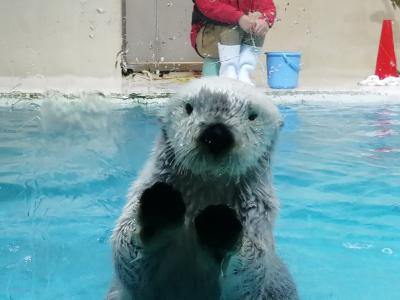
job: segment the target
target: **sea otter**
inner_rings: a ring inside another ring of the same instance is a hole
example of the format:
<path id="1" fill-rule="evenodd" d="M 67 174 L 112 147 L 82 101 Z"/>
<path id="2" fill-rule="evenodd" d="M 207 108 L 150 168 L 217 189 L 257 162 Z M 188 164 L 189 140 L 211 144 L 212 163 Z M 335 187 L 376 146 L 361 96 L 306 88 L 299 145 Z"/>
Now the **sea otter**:
<path id="1" fill-rule="evenodd" d="M 278 211 L 278 202 L 274 194 L 271 171 L 271 157 L 283 121 L 279 112 L 262 91 L 234 80 L 211 77 L 192 81 L 182 89 L 168 102 L 161 116 L 161 133 L 147 164 L 130 189 L 127 202 L 114 230 L 112 238 L 113 254 L 116 277 L 107 298 L 122 300 L 151 300 L 162 299 L 173 300 L 194 299 L 259 300 L 298 299 L 295 285 L 286 267 L 276 255 L 273 234 L 274 221 Z"/>

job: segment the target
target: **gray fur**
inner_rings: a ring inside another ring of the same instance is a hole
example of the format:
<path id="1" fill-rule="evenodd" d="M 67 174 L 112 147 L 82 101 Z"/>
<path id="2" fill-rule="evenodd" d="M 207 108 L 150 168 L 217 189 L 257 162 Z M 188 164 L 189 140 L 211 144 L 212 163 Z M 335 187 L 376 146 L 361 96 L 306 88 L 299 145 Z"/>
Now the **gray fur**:
<path id="1" fill-rule="evenodd" d="M 115 283 L 107 298 L 116 300 L 185 299 L 225 299 L 230 300 L 261 299 L 288 300 L 298 299 L 296 288 L 287 269 L 275 253 L 273 226 L 278 210 L 278 204 L 271 182 L 271 157 L 282 120 L 278 110 L 267 98 L 263 92 L 240 82 L 217 78 L 210 78 L 192 81 L 174 97 L 167 106 L 162 117 L 162 134 L 159 138 L 150 159 L 139 177 L 134 183 L 128 195 L 128 201 L 112 235 L 113 254 L 116 276 Z M 137 221 L 138 198 L 144 190 L 159 181 L 168 183 L 181 192 L 187 208 L 184 225 L 164 232 L 149 244 L 144 245 L 139 237 L 140 225 Z M 192 219 L 209 204 L 226 204 L 235 209 L 240 218 L 244 230 L 240 248 L 219 265 L 197 242 Z M 235 146 L 224 159 L 216 160 L 203 153 L 196 144 L 196 137 L 205 126 L 216 121 L 222 122 L 230 128 L 235 138 Z M 185 103 L 189 103 L 194 107 L 192 115 L 186 114 Z M 254 111 L 259 116 L 253 121 L 248 120 L 248 115 Z"/>

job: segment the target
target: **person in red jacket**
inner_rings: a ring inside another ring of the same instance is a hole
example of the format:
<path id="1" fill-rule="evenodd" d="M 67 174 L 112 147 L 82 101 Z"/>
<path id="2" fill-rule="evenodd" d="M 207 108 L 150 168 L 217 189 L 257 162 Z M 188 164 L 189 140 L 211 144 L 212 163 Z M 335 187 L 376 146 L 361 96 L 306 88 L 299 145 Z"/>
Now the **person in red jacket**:
<path id="1" fill-rule="evenodd" d="M 266 34 L 273 24 L 276 16 L 276 10 L 273 0 L 194 0 L 194 5 L 192 17 L 192 22 L 191 39 L 192 45 L 200 56 L 204 58 L 218 58 L 221 64 L 219 76 L 237 79 L 253 85 L 250 74 L 256 67 L 258 59 L 264 40 Z"/>

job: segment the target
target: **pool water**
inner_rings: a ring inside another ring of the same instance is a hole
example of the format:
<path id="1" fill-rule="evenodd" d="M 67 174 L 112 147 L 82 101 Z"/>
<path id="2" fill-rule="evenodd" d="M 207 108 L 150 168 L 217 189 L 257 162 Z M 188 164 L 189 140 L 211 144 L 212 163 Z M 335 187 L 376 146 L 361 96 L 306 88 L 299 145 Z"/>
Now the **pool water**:
<path id="1" fill-rule="evenodd" d="M 113 226 L 125 202 L 125 195 L 131 181 L 136 177 L 147 157 L 158 131 L 158 123 L 150 108 L 111 104 L 94 99 L 85 101 L 45 101 L 40 105 L 28 105 L 0 108 L 0 300 L 51 299 L 104 299 L 112 274 L 111 250 L 109 239 Z M 400 105 L 304 105 L 280 106 L 286 122 L 280 137 L 274 159 L 274 181 L 282 205 L 276 228 L 277 250 L 288 265 L 296 281 L 302 299 L 377 299 L 400 300 Z"/>

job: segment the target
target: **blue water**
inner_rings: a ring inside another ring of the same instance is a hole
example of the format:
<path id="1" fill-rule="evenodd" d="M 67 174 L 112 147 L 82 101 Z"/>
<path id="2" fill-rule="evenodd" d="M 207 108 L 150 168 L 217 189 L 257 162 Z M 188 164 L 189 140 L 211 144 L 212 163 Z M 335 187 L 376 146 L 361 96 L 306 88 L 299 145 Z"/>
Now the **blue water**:
<path id="1" fill-rule="evenodd" d="M 0 109 L 0 300 L 53 299 L 103 299 L 112 276 L 111 250 L 109 236 L 114 223 L 121 211 L 129 184 L 136 177 L 148 155 L 153 140 L 158 132 L 158 122 L 145 107 L 132 108 L 93 101 L 56 104 L 45 101 L 41 107 L 34 105 Z M 286 121 L 274 158 L 275 185 L 281 202 L 281 210 L 276 229 L 278 251 L 287 263 L 297 283 L 302 299 L 331 299 L 394 300 L 400 298 L 400 105 L 341 106 L 304 105 L 280 107 Z"/>

